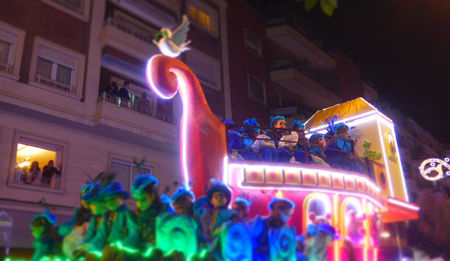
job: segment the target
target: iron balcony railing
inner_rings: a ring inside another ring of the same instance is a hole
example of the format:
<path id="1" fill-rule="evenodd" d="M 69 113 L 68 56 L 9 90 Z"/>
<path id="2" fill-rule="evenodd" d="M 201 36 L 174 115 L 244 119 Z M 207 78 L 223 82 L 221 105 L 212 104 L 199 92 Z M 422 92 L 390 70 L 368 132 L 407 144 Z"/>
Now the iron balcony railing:
<path id="1" fill-rule="evenodd" d="M 122 98 L 115 95 L 108 94 L 105 92 L 103 92 L 99 95 L 98 102 L 103 102 L 103 101 L 117 105 L 123 108 L 129 109 L 146 115 L 155 118 L 172 124 L 176 124 L 177 122 L 176 118 L 172 115 L 156 110 L 133 101 L 129 100 L 122 99 Z"/>
<path id="2" fill-rule="evenodd" d="M 9 65 L 6 63 L 0 61 L 0 71 L 1 71 L 11 74 L 13 73 L 13 66 Z"/>
<path id="3" fill-rule="evenodd" d="M 136 25 L 131 24 L 131 22 L 124 22 L 114 18 L 110 17 L 105 20 L 105 25 L 110 25 L 119 29 L 139 39 L 148 43 L 153 44 L 154 35 L 156 35 L 152 32 L 144 29 Z"/>

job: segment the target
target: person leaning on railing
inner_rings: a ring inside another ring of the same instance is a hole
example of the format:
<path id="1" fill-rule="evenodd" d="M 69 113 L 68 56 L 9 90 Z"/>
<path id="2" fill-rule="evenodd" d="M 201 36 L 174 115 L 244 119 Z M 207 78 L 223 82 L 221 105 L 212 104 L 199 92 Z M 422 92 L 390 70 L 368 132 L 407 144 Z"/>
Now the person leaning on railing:
<path id="1" fill-rule="evenodd" d="M 30 169 L 27 175 L 27 182 L 35 184 L 39 184 L 42 177 L 42 173 L 40 168 L 39 167 L 39 163 L 36 161 L 34 161 L 31 165 Z"/>
<path id="2" fill-rule="evenodd" d="M 54 167 L 54 161 L 52 160 L 50 160 L 46 166 L 43 169 L 42 179 L 41 184 L 43 184 L 50 185 L 52 178 L 56 175 L 55 177 L 59 177 L 61 174 L 62 165 L 59 166 L 59 171 L 58 169 Z"/>

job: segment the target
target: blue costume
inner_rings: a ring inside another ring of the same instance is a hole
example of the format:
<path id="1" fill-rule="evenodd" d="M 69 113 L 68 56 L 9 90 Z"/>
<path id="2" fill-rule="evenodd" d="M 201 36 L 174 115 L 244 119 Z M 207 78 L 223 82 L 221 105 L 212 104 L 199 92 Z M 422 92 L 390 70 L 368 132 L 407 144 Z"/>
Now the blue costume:
<path id="1" fill-rule="evenodd" d="M 350 152 L 352 148 L 352 144 L 351 141 L 347 141 L 342 139 L 352 139 L 350 136 L 346 136 L 339 134 L 337 134 L 334 136 L 341 139 L 336 139 L 330 144 L 329 148 L 336 149 L 342 151 L 331 150 L 327 149 L 325 152 L 327 159 L 327 163 L 332 167 L 351 171 L 354 170 L 354 160 L 352 154 L 344 152 L 345 151 Z M 333 130 L 336 134 L 339 129 L 344 128 L 350 129 L 345 123 L 339 123 L 334 126 Z"/>
<path id="2" fill-rule="evenodd" d="M 229 132 L 229 148 L 231 153 L 234 150 L 240 150 L 244 148 L 243 140 L 241 139 L 235 139 L 237 138 L 241 138 L 242 136 L 237 130 L 233 129 L 229 129 L 228 134 Z M 230 124 L 234 124 L 233 120 L 229 119 L 228 119 L 223 122 L 224 124 L 228 123 Z"/>
<path id="3" fill-rule="evenodd" d="M 319 157 L 324 160 L 325 160 L 325 157 L 324 152 L 322 147 L 313 145 L 310 145 L 309 153 L 312 155 Z M 314 133 L 310 136 L 309 141 L 310 144 L 316 144 L 316 140 L 320 138 L 324 139 L 323 138 L 323 135 Z"/>
<path id="4" fill-rule="evenodd" d="M 226 185 L 219 181 L 218 182 L 212 181 L 216 183 L 207 192 L 207 196 L 200 197 L 193 205 L 193 210 L 194 214 L 198 216 L 201 220 L 202 227 L 204 236 L 207 239 L 213 239 L 221 226 L 224 223 L 231 220 L 231 218 L 237 214 L 233 211 L 227 208 L 230 202 L 231 198 L 231 194 L 230 190 L 226 186 Z M 215 192 L 223 192 L 225 196 L 227 201 L 225 205 L 220 207 L 214 207 L 211 203 L 212 197 Z"/>
<path id="5" fill-rule="evenodd" d="M 245 160 L 257 160 L 262 157 L 263 153 L 262 152 L 258 153 L 254 151 L 253 147 L 255 143 L 253 139 L 254 139 L 254 135 L 260 133 L 260 128 L 242 127 L 239 132 L 243 132 L 243 137 L 247 138 L 243 140 L 244 149 L 238 152 Z M 257 123 L 256 118 L 249 118 L 243 123 L 246 125 L 257 126 L 261 126 Z"/>
<path id="6" fill-rule="evenodd" d="M 30 224 L 31 227 L 38 227 L 43 226 L 45 229 L 44 234 L 40 238 L 36 238 L 33 243 L 33 247 L 36 249 L 30 261 L 38 261 L 45 257 L 54 258 L 59 256 L 62 254 L 61 249 L 61 240 L 54 230 L 53 226 L 56 225 L 56 217 L 50 213 L 46 209 L 45 213 L 39 214 L 35 216 L 32 220 Z"/>
<path id="7" fill-rule="evenodd" d="M 273 149 L 269 152 L 271 152 L 271 161 L 276 162 L 276 161 L 281 162 L 287 162 L 289 161 L 289 157 L 290 155 L 288 150 L 279 148 L 279 143 L 281 139 L 284 135 L 284 130 L 280 129 L 281 130 L 272 130 L 267 132 L 267 136 L 271 139 L 273 140 L 277 140 L 279 141 L 274 141 L 275 147 L 277 149 Z M 285 117 L 281 116 L 275 116 L 277 117 L 272 117 L 271 120 L 270 127 L 274 127 L 273 126 L 276 120 L 281 120 L 285 121 Z M 266 154 L 268 155 L 267 151 Z M 267 157 L 266 160 L 267 162 Z"/>

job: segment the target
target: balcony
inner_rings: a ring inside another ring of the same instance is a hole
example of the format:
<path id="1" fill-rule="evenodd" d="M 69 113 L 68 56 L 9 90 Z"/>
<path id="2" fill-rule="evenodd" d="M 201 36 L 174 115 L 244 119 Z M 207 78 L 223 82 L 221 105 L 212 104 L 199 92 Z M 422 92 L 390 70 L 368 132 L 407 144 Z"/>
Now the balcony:
<path id="1" fill-rule="evenodd" d="M 326 78 L 326 75 L 330 75 L 333 73 L 321 74 L 299 62 L 297 62 L 292 59 L 283 59 L 270 62 L 271 80 L 277 82 L 288 89 L 305 98 L 305 105 L 308 107 L 316 110 L 331 106 L 342 102 L 342 99 L 339 95 L 339 89 L 332 76 Z"/>
<path id="2" fill-rule="evenodd" d="M 157 31 L 147 26 L 138 24 L 134 21 L 125 19 L 129 17 L 119 16 L 115 17 L 106 18 L 104 27 L 101 34 L 100 39 L 102 46 L 111 46 L 138 59 L 145 59 L 159 53 L 158 48 L 154 45 L 152 41 Z"/>
<path id="3" fill-rule="evenodd" d="M 35 82 L 43 84 L 47 86 L 61 90 L 69 93 L 76 94 L 76 87 L 70 85 L 64 84 L 60 82 L 46 77 L 38 74 L 35 74 L 34 80 Z"/>
<path id="4" fill-rule="evenodd" d="M 120 98 L 114 95 L 109 95 L 104 92 L 99 96 L 98 101 L 99 103 L 103 102 L 107 102 L 120 107 L 131 110 L 150 117 L 175 125 L 177 124 L 176 118 L 172 115 L 152 109 L 146 106 L 143 106 L 138 103 L 131 101 L 127 101 Z"/>
<path id="5" fill-rule="evenodd" d="M 332 69 L 336 67 L 335 53 L 331 50 L 333 49 L 331 42 L 308 22 L 298 14 L 294 10 L 290 5 L 283 3 L 268 4 L 264 8 L 264 13 L 266 16 L 266 32 L 267 36 L 300 59 L 307 59 L 310 63 L 312 68 L 316 70 Z"/>
<path id="6" fill-rule="evenodd" d="M 13 72 L 13 66 L 7 64 L 0 61 L 0 72 L 4 72 L 10 74 L 14 73 Z"/>
<path id="7" fill-rule="evenodd" d="M 82 0 L 52 0 L 52 1 L 61 5 L 77 13 L 83 14 L 84 10 L 83 5 L 84 5 L 84 1 Z"/>

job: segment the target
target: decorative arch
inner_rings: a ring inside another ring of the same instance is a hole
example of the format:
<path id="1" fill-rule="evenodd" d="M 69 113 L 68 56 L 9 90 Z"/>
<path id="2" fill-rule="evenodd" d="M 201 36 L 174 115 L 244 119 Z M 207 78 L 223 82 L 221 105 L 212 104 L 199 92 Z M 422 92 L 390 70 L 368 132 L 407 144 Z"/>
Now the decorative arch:
<path id="1" fill-rule="evenodd" d="M 333 213 L 333 208 L 332 203 L 330 198 L 327 194 L 321 193 L 310 193 L 305 199 L 303 205 L 303 229 L 305 233 L 306 229 L 306 228 L 309 223 L 310 223 L 309 219 L 309 215 L 312 207 L 318 207 L 322 206 L 323 208 L 321 212 L 319 213 L 314 213 L 319 217 L 325 217 L 326 214 L 330 214 L 330 222 L 332 217 L 335 213 Z"/>
<path id="2" fill-rule="evenodd" d="M 365 214 L 365 210 L 362 205 L 362 202 L 356 198 L 352 197 L 348 197 L 343 200 L 341 204 L 340 215 L 340 226 L 341 236 L 344 237 L 347 235 L 346 227 L 347 219 L 346 221 L 346 216 L 347 212 L 351 210 L 355 210 L 358 217 L 364 214 Z M 343 244 L 344 240 L 341 240 L 341 247 Z"/>

